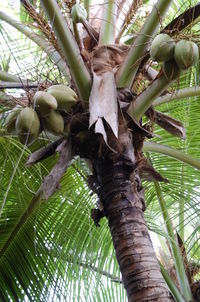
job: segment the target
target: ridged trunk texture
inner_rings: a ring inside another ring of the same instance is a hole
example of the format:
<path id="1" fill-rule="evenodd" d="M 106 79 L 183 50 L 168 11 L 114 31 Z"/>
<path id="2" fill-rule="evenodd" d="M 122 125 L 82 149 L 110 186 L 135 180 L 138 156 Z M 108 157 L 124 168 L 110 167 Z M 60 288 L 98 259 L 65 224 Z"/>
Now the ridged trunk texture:
<path id="1" fill-rule="evenodd" d="M 147 226 L 144 217 L 144 211 L 145 207 L 142 189 L 139 176 L 133 162 L 121 155 L 118 159 L 113 159 L 102 157 L 95 161 L 94 168 L 100 189 L 99 194 L 104 207 L 104 213 L 108 220 L 111 233 L 117 258 L 121 271 L 123 283 L 127 293 L 129 302 L 150 301 L 169 302 L 174 301 L 170 293 L 160 272 L 159 266 L 152 245 Z"/>

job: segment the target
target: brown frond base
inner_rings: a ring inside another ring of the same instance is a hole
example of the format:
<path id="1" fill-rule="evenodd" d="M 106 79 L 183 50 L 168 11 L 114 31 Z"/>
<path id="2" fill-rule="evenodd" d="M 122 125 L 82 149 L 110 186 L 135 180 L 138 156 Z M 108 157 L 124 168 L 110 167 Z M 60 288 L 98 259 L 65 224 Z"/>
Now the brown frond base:
<path id="1" fill-rule="evenodd" d="M 103 211 L 102 211 L 98 209 L 92 209 L 91 212 L 91 216 L 94 222 L 97 227 L 100 227 L 100 224 L 99 223 L 102 217 L 103 218 L 105 216 Z"/>
<path id="2" fill-rule="evenodd" d="M 191 290 L 192 288 L 192 292 L 194 297 L 194 301 L 196 302 L 200 302 L 200 281 L 198 281 L 193 284 Z"/>

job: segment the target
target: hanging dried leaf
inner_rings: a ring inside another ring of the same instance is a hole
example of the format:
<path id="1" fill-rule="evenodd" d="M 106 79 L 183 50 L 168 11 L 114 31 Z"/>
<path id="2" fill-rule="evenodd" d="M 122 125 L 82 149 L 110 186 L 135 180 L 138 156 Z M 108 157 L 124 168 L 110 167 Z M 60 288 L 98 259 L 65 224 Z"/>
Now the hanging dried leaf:
<path id="1" fill-rule="evenodd" d="M 139 174 L 142 179 L 149 181 L 155 181 L 164 182 L 168 183 L 169 181 L 165 178 L 158 172 L 154 169 L 152 165 L 146 160 L 148 159 L 142 158 L 140 162 L 139 161 L 138 170 Z"/>
<path id="2" fill-rule="evenodd" d="M 97 227 L 100 227 L 99 221 L 105 216 L 104 212 L 98 209 L 92 209 L 91 212 L 91 218 L 92 218 L 94 222 Z"/>
<path id="3" fill-rule="evenodd" d="M 59 159 L 57 163 L 52 170 L 49 175 L 47 175 L 44 179 L 41 189 L 43 193 L 43 197 L 44 199 L 48 199 L 55 191 L 55 190 L 59 188 L 59 182 L 61 178 L 64 174 L 66 170 L 69 166 L 71 162 L 72 159 L 71 146 L 70 142 L 64 140 L 58 147 L 56 150 L 60 155 Z"/>
<path id="4" fill-rule="evenodd" d="M 56 149 L 61 143 L 63 139 L 64 138 L 61 138 L 53 142 L 48 145 L 41 148 L 30 155 L 26 163 L 26 166 L 31 166 L 48 157 L 54 154 L 56 150 Z"/>
<path id="5" fill-rule="evenodd" d="M 124 109 L 128 107 L 133 100 L 133 99 L 136 95 L 134 93 L 133 94 L 129 88 L 120 88 L 117 90 L 118 94 L 118 99 L 120 107 L 120 108 L 124 108 Z"/>
<path id="6" fill-rule="evenodd" d="M 90 24 L 87 20 L 83 20 L 83 22 L 82 23 L 85 29 L 92 40 L 95 46 L 98 42 L 99 38 L 99 34 Z"/>
<path id="7" fill-rule="evenodd" d="M 95 128 L 95 133 L 101 133 L 103 136 L 106 143 L 107 141 L 107 137 L 103 123 L 102 118 L 108 123 L 116 137 L 118 137 L 118 118 L 117 95 L 117 91 L 115 83 L 114 73 L 109 71 L 99 75 L 93 72 L 93 83 L 89 101 L 90 105 L 90 116 L 89 127 L 96 123 Z"/>
<path id="8" fill-rule="evenodd" d="M 118 111 L 117 94 L 117 90 L 115 80 L 115 74 L 117 69 L 124 59 L 124 55 L 125 57 L 128 47 L 123 45 L 115 46 L 110 45 L 108 46 L 103 46 L 99 47 L 93 52 L 93 56 L 91 61 L 93 73 L 93 83 L 89 101 L 90 116 L 89 127 L 95 124 L 95 133 L 101 133 L 103 136 L 105 142 L 107 143 L 107 136 L 106 131 L 104 127 L 103 120 L 107 123 L 116 137 L 118 137 Z"/>
<path id="9" fill-rule="evenodd" d="M 107 134 L 104 127 L 102 119 L 99 118 L 96 123 L 95 126 L 95 133 L 99 133 L 103 135 L 104 140 L 106 143 L 107 144 L 108 144 L 107 139 Z"/>
<path id="10" fill-rule="evenodd" d="M 151 81 L 156 79 L 158 75 L 159 72 L 157 71 L 148 64 L 147 63 L 144 67 L 144 75 Z"/>
<path id="11" fill-rule="evenodd" d="M 186 137 L 186 131 L 182 123 L 182 122 L 179 121 L 173 118 L 151 108 L 146 114 L 150 119 L 155 121 L 157 124 L 168 132 L 175 136 L 177 136 L 183 139 L 187 138 Z"/>

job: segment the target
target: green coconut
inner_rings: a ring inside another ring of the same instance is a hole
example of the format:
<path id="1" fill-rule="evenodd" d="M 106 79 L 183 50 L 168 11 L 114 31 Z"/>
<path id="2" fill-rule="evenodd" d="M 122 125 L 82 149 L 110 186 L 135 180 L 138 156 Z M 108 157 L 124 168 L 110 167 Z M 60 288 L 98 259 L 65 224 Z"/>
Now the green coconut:
<path id="1" fill-rule="evenodd" d="M 17 117 L 21 110 L 22 109 L 21 106 L 17 105 L 17 106 L 13 108 L 7 116 L 6 119 L 5 123 L 6 127 L 8 133 L 12 133 L 16 132 L 16 130 L 15 126 Z"/>
<path id="2" fill-rule="evenodd" d="M 180 74 L 180 69 L 176 63 L 177 62 L 173 59 L 167 62 L 164 62 L 163 67 L 163 72 L 165 76 L 169 82 L 175 80 Z"/>
<path id="3" fill-rule="evenodd" d="M 87 18 L 87 12 L 84 7 L 77 3 L 74 5 L 73 6 L 71 12 L 72 19 L 74 23 L 80 23 L 84 22 Z"/>
<path id="4" fill-rule="evenodd" d="M 55 97 L 47 92 L 43 91 L 37 91 L 34 96 L 33 99 L 33 106 L 34 108 L 41 117 L 43 117 L 49 114 L 52 110 L 56 110 L 58 105 L 57 106 L 57 102 L 55 98 Z"/>
<path id="5" fill-rule="evenodd" d="M 182 69 L 185 70 L 194 65 L 198 62 L 199 58 L 199 50 L 197 44 L 193 42 L 185 40 L 181 40 L 176 44 L 174 53 L 174 57 L 178 66 Z"/>
<path id="6" fill-rule="evenodd" d="M 174 52 L 175 43 L 174 41 L 169 35 L 165 34 L 160 34 L 156 36 L 153 41 L 150 48 L 150 55 L 152 59 L 158 62 L 163 62 L 168 61 L 173 58 Z"/>
<path id="7" fill-rule="evenodd" d="M 58 105 L 58 109 L 64 111 L 64 112 L 68 112 L 70 111 L 72 106 L 76 104 L 77 100 L 77 96 L 75 92 L 69 87 L 64 85 L 53 85 L 47 89 L 47 92 L 56 98 Z"/>
<path id="8" fill-rule="evenodd" d="M 64 128 L 64 122 L 63 118 L 61 114 L 55 111 L 51 111 L 49 115 L 44 117 L 43 120 L 42 119 L 44 129 L 45 129 L 51 132 L 56 135 L 60 135 L 63 134 Z"/>
<path id="9" fill-rule="evenodd" d="M 17 117 L 15 127 L 16 125 L 16 130 L 19 138 L 22 143 L 26 143 L 28 144 L 38 137 L 40 128 L 40 121 L 38 116 L 35 110 L 31 108 L 27 107 L 28 108 L 23 108 Z"/>

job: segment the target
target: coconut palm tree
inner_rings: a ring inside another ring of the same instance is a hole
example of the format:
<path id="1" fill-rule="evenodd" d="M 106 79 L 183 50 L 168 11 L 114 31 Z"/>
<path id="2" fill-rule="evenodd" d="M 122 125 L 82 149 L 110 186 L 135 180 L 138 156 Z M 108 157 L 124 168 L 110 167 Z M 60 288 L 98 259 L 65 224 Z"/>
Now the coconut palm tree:
<path id="1" fill-rule="evenodd" d="M 91 1 L 83 1 L 83 6 L 73 1 L 35 1 L 21 0 L 20 12 L 16 11 L 21 21 L 0 10 L 2 49 L 2 59 L 0 75 L 1 99 L 1 196 L 0 221 L 1 225 L 0 246 L 0 296 L 2 301 L 128 301 L 151 301 L 199 301 L 199 243 L 198 199 L 199 187 L 198 180 L 200 165 L 198 150 L 199 133 L 198 120 L 199 101 L 198 25 L 197 21 L 200 14 L 200 4 L 195 4 L 160 0 L 149 9 L 149 1 L 133 1 L 127 5 L 126 1 L 106 1 L 94 9 Z M 20 122 L 16 122 L 16 130 L 10 134 L 5 120 L 12 108 L 18 106 L 35 108 L 36 92 L 41 91 L 55 92 L 55 84 L 66 84 L 73 89 L 74 97 L 72 104 L 65 111 L 58 107 L 64 126 L 62 131 L 55 131 L 55 126 L 60 126 L 59 122 L 46 126 L 48 117 L 40 116 L 41 134 L 30 145 L 28 136 L 21 145 L 17 137 Z M 149 229 L 157 233 L 162 247 L 158 261 L 150 238 Z M 154 37 L 160 32 L 167 35 L 171 43 L 156 43 Z M 157 59 L 164 54 L 168 46 L 172 50 L 169 58 Z M 184 41 L 178 49 L 180 39 Z M 18 88 L 23 89 L 20 95 Z M 155 49 L 157 55 L 152 54 Z"/>

